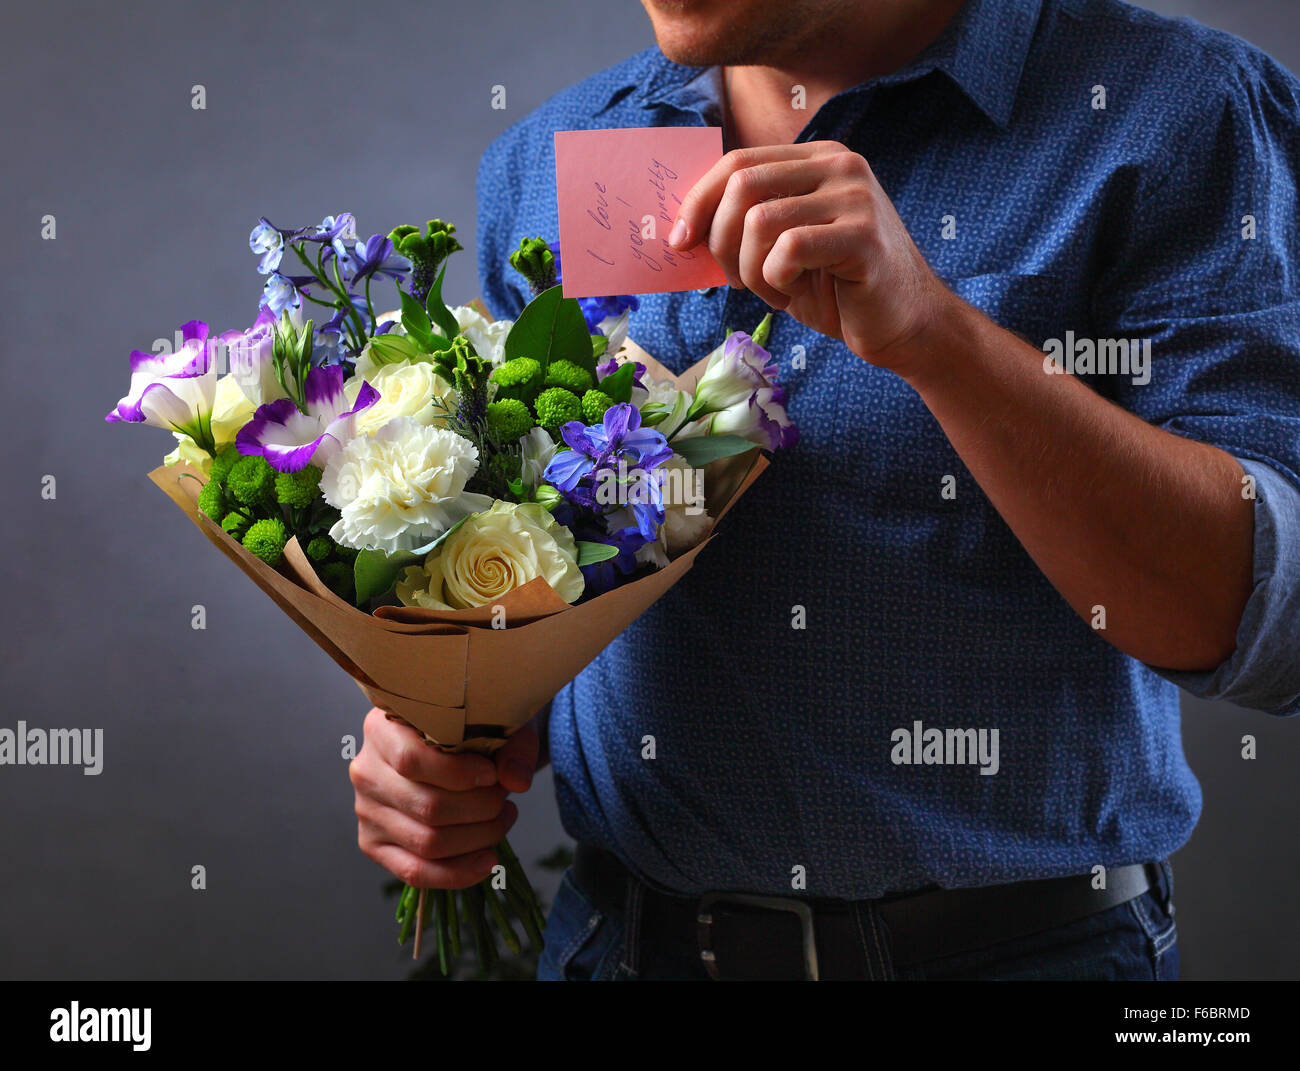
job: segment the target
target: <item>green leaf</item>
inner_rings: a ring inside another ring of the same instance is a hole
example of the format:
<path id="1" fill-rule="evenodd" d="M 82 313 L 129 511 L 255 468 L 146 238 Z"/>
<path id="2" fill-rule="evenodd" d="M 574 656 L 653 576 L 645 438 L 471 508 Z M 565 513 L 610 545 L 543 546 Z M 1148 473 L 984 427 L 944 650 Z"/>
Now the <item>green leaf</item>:
<path id="1" fill-rule="evenodd" d="M 745 452 L 755 448 L 755 444 L 739 436 L 726 434 L 705 436 L 672 441 L 672 449 L 693 467 L 702 467 L 713 461 Z"/>
<path id="2" fill-rule="evenodd" d="M 584 541 L 576 541 L 578 552 L 577 565 L 582 566 L 594 564 L 616 557 L 619 552 L 618 548 L 609 544 Z"/>
<path id="3" fill-rule="evenodd" d="M 471 515 L 467 514 L 436 538 L 421 546 L 409 551 L 401 551 L 391 555 L 376 549 L 366 549 L 359 552 L 354 564 L 354 580 L 358 605 L 372 597 L 381 596 L 390 591 L 405 568 L 420 562 L 463 524 Z"/>
<path id="4" fill-rule="evenodd" d="M 404 291 L 399 290 L 402 313 L 401 322 L 408 335 L 427 352 L 434 349 L 432 325 L 428 314 L 423 306 L 414 298 Z"/>
<path id="5" fill-rule="evenodd" d="M 473 514 L 467 514 L 433 540 L 409 552 L 420 558 L 424 558 L 461 527 Z"/>
<path id="6" fill-rule="evenodd" d="M 420 560 L 420 556 L 412 552 L 404 552 L 391 556 L 378 549 L 366 549 L 359 552 L 354 563 L 354 580 L 358 605 L 373 597 L 385 595 L 393 586 L 404 568 Z"/>
<path id="7" fill-rule="evenodd" d="M 593 356 L 595 358 L 601 357 L 607 349 L 609 342 L 608 337 L 602 334 L 596 334 L 591 336 L 592 340 Z"/>
<path id="8" fill-rule="evenodd" d="M 595 378 L 596 372 L 592 340 L 581 307 L 576 299 L 564 298 L 560 286 L 556 285 L 538 295 L 523 310 L 508 334 L 504 346 L 504 354 L 506 361 L 518 357 L 530 357 L 540 362 L 544 372 L 552 361 L 564 359 L 579 365 Z"/>
<path id="9" fill-rule="evenodd" d="M 441 292 L 446 270 L 445 263 L 431 287 L 426 300 L 426 308 L 427 314 L 432 324 L 437 326 L 446 338 L 450 338 L 459 333 L 460 329 L 457 321 L 442 299 Z"/>
<path id="10" fill-rule="evenodd" d="M 610 375 L 599 381 L 598 388 L 606 394 L 616 403 L 625 403 L 630 402 L 632 388 L 636 370 L 634 362 L 624 362 Z"/>

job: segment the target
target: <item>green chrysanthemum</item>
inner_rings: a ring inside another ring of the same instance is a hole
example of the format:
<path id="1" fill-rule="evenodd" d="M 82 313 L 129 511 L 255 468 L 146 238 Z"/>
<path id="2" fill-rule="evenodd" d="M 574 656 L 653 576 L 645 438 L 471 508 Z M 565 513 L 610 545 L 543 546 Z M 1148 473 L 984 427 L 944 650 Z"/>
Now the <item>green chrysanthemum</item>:
<path id="1" fill-rule="evenodd" d="M 213 521 L 219 523 L 227 511 L 226 497 L 219 482 L 211 480 L 200 489 L 197 501 L 198 508 Z"/>
<path id="2" fill-rule="evenodd" d="M 594 383 L 592 376 L 580 366 L 568 360 L 559 360 L 551 363 L 547 368 L 544 385 L 548 387 L 562 387 L 580 396 L 593 387 Z"/>
<path id="3" fill-rule="evenodd" d="M 224 484 L 233 466 L 239 461 L 241 456 L 235 444 L 231 444 L 219 451 L 213 460 L 209 472 L 209 481 L 218 484 Z"/>
<path id="4" fill-rule="evenodd" d="M 530 430 L 534 425 L 533 417 L 527 406 L 519 399 L 507 398 L 490 403 L 486 410 L 488 424 L 502 443 L 513 443 Z"/>
<path id="5" fill-rule="evenodd" d="M 226 480 L 226 487 L 231 496 L 238 502 L 251 507 L 268 505 L 274 502 L 276 474 L 265 459 L 259 455 L 242 456 L 232 467 Z"/>
<path id="6" fill-rule="evenodd" d="M 319 535 L 312 538 L 306 545 L 305 554 L 311 561 L 319 563 L 325 561 L 332 553 L 334 546 L 333 542 L 328 537 Z"/>
<path id="7" fill-rule="evenodd" d="M 542 371 L 540 362 L 532 358 L 518 357 L 505 362 L 493 371 L 490 378 L 497 385 L 499 398 L 514 398 L 524 401 L 541 386 Z"/>
<path id="8" fill-rule="evenodd" d="M 274 567 L 281 561 L 284 547 L 289 539 L 289 533 L 283 521 L 277 518 L 258 520 L 252 524 L 242 538 L 242 544 L 251 553 L 269 565 Z"/>
<path id="9" fill-rule="evenodd" d="M 222 529 L 236 539 L 241 541 L 249 525 L 249 520 L 244 514 L 232 511 L 226 514 L 220 521 Z"/>
<path id="10" fill-rule="evenodd" d="M 608 395 L 597 389 L 590 389 L 583 394 L 581 401 L 583 418 L 586 424 L 593 425 L 601 422 L 604 414 L 614 403 Z"/>
<path id="11" fill-rule="evenodd" d="M 567 422 L 580 419 L 582 412 L 581 403 L 577 395 L 566 389 L 558 387 L 551 387 L 539 394 L 534 404 L 538 424 L 549 430 L 553 430 Z"/>
<path id="12" fill-rule="evenodd" d="M 322 470 L 313 465 L 309 465 L 297 472 L 277 473 L 275 477 L 275 493 L 278 503 L 292 507 L 303 508 L 310 505 L 317 496 Z"/>

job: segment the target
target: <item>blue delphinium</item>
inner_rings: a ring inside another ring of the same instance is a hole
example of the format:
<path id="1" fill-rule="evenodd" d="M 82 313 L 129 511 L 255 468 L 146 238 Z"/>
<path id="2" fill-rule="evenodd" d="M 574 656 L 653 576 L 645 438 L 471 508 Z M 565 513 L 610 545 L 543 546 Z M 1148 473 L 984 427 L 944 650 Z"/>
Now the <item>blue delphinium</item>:
<path id="1" fill-rule="evenodd" d="M 573 529 L 579 540 L 604 543 L 618 548 L 617 557 L 583 568 L 592 594 L 611 588 L 617 581 L 616 573 L 629 574 L 636 566 L 636 551 L 657 538 L 664 516 L 661 487 L 653 472 L 674 453 L 661 432 L 641 427 L 641 414 L 635 406 L 622 402 L 608 408 L 600 424 L 585 426 L 576 420 L 562 425 L 561 435 L 568 448 L 557 453 L 544 470 L 543 479 L 554 486 L 563 500 L 556 510 L 557 519 Z"/>
<path id="2" fill-rule="evenodd" d="M 615 295 L 613 296 L 580 298 L 579 302 L 590 331 L 595 333 L 606 318 L 618 318 L 626 311 L 638 311 L 640 303 L 636 295 Z"/>

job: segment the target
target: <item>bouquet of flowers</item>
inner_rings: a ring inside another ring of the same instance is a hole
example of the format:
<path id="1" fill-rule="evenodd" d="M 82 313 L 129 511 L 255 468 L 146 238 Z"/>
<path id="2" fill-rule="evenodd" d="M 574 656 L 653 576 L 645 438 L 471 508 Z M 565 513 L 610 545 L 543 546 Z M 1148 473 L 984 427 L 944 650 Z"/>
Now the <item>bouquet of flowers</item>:
<path id="1" fill-rule="evenodd" d="M 636 297 L 564 298 L 557 252 L 541 239 L 524 239 L 508 260 L 527 280 L 533 297 L 515 321 L 492 321 L 480 304 L 449 306 L 441 297 L 447 258 L 461 248 L 452 226 L 437 219 L 359 240 L 350 213 L 288 231 L 261 219 L 249 239 L 266 282 L 253 326 L 214 337 L 202 321 L 183 324 L 172 352 L 132 354 L 130 389 L 106 420 L 150 424 L 173 432 L 177 447 L 150 476 L 216 545 L 352 676 L 373 704 L 414 727 L 432 747 L 492 753 L 689 568 L 717 520 L 767 464 L 760 450 L 786 446 L 796 438 L 765 343 L 770 315 L 750 334 L 736 330 L 686 374 L 674 377 L 626 336 Z M 399 941 L 434 925 L 443 973 L 468 928 L 485 967 L 498 956 L 492 926 L 512 952 L 521 950 L 515 923 L 539 950 L 542 911 L 516 856 L 503 840 L 492 878 L 458 893 L 404 888 L 398 907 Z M 399 309 L 377 314 L 371 288 L 382 279 L 396 285 Z"/>

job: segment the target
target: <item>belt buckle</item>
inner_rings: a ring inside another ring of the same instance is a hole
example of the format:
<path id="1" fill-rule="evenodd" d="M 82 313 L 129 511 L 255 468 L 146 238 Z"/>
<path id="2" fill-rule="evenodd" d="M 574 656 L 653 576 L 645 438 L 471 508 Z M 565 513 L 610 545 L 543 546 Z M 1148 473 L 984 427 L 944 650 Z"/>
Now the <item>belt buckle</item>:
<path id="1" fill-rule="evenodd" d="M 697 938 L 700 949 L 700 956 L 710 977 L 714 980 L 721 980 L 716 963 L 716 954 L 710 946 L 710 936 L 713 923 L 712 906 L 719 902 L 729 902 L 771 910 L 785 911 L 795 915 L 800 924 L 805 981 L 819 981 L 819 972 L 812 910 L 807 903 L 796 899 L 724 892 L 706 894 L 699 902 L 697 917 Z"/>

